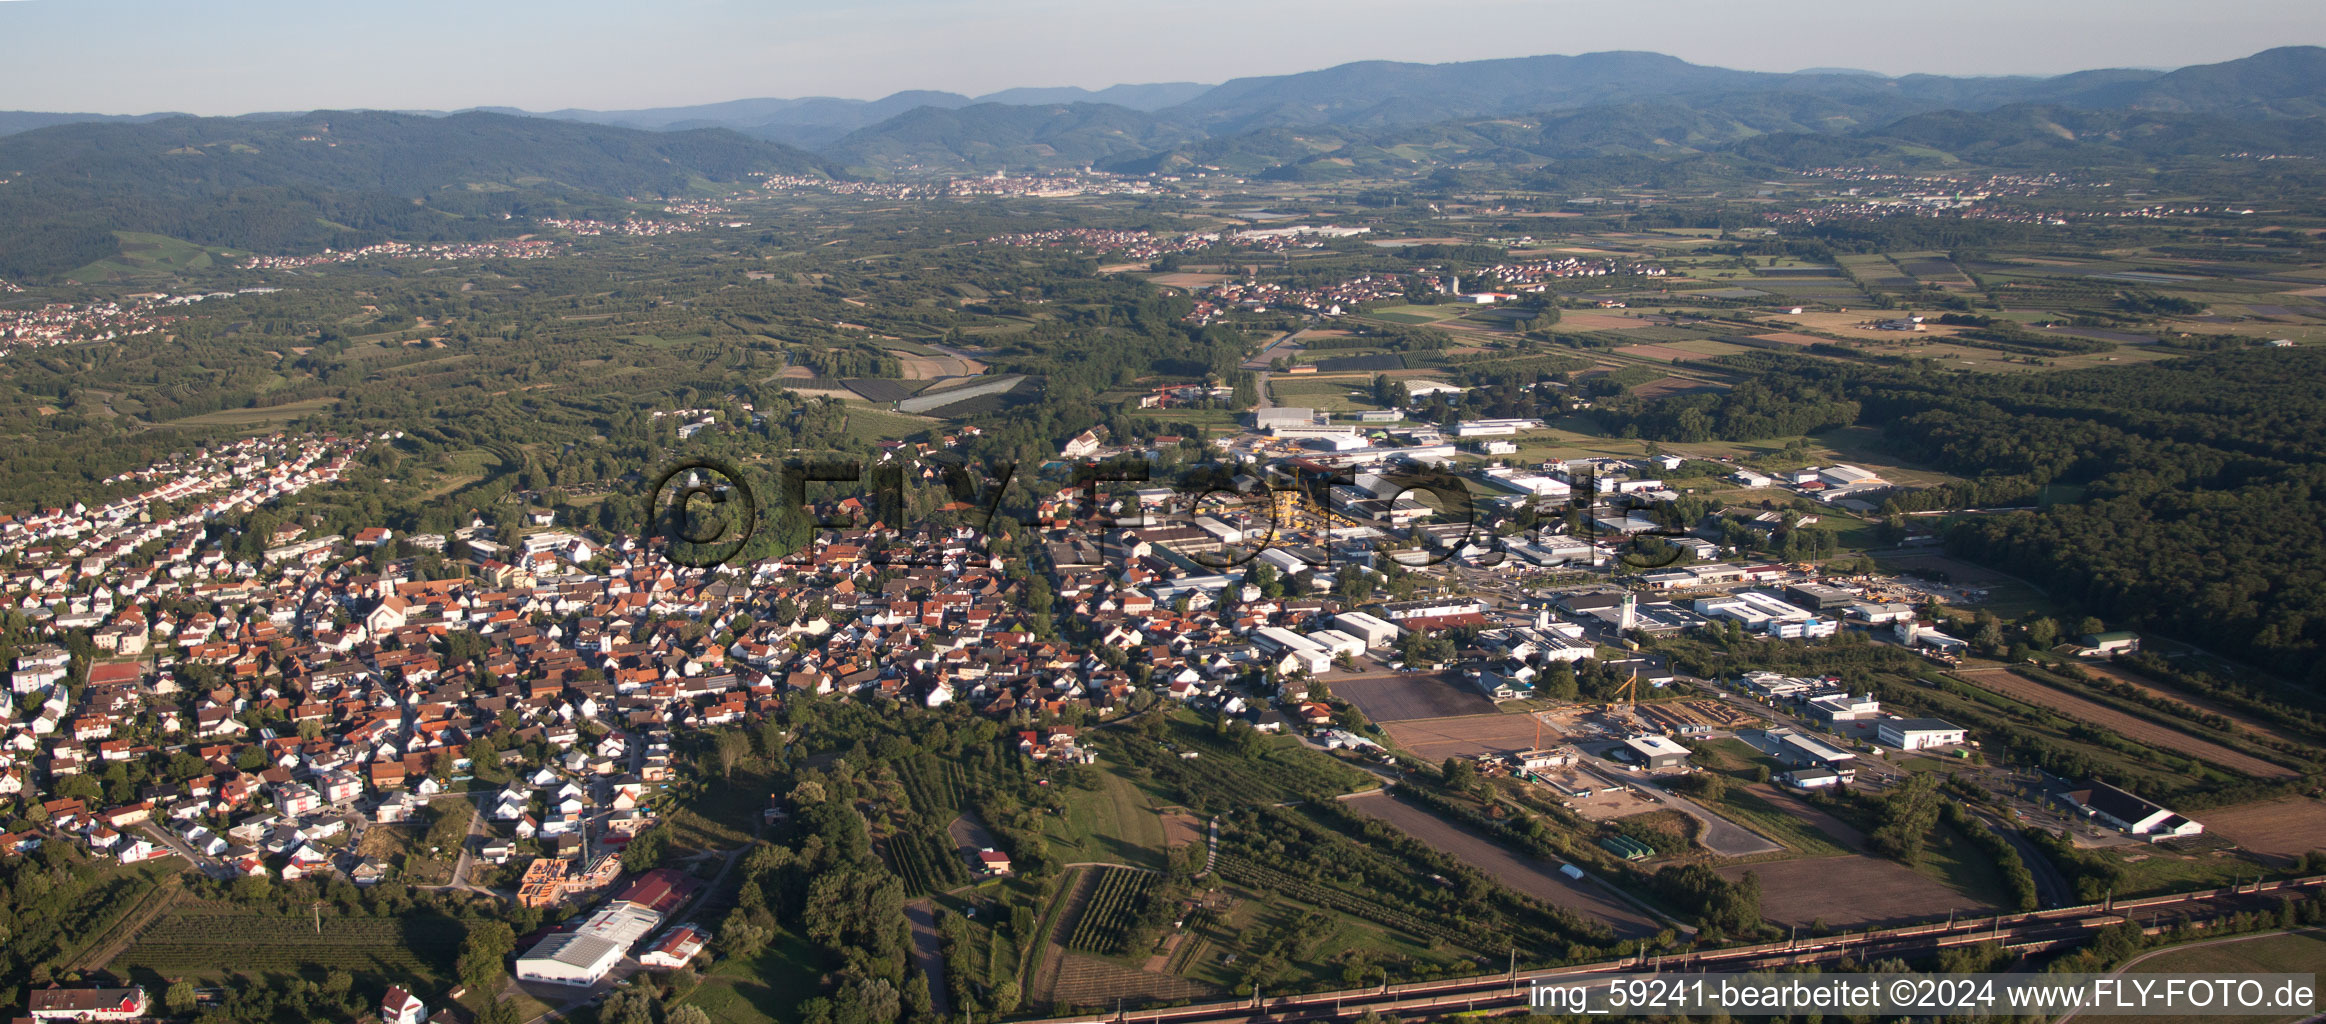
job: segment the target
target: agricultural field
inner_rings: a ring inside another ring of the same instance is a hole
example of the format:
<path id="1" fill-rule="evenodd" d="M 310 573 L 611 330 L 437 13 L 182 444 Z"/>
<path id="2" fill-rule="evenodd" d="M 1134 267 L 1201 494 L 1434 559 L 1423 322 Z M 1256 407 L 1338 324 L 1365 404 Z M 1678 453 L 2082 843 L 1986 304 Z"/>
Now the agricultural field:
<path id="1" fill-rule="evenodd" d="M 1720 874 L 1734 881 L 1750 871 L 1761 881 L 1763 917 L 1784 926 L 1858 928 L 1946 916 L 1950 913 L 1985 913 L 1995 908 L 1937 880 L 1895 862 L 1862 855 L 1842 855 L 1733 865 L 1719 869 Z"/>
<path id="2" fill-rule="evenodd" d="M 1595 883 L 1569 879 L 1558 871 L 1558 866 L 1533 860 L 1457 826 L 1415 804 L 1387 794 L 1373 794 L 1344 801 L 1352 809 L 1383 820 L 1427 846 L 1474 867 L 1517 892 L 1609 925 L 1620 935 L 1632 937 L 1654 933 L 1662 924 Z"/>
<path id="3" fill-rule="evenodd" d="M 1151 897 L 1158 878 L 1153 872 L 1128 868 L 1095 868 L 1094 891 L 1083 904 L 1064 944 L 1069 951 L 1113 955 L 1122 955 L 1134 952 L 1128 944 L 1137 920 Z"/>
<path id="4" fill-rule="evenodd" d="M 1488 714 L 1494 711 L 1493 702 L 1465 684 L 1455 673 L 1385 673 L 1337 678 L 1331 682 L 1334 695 L 1353 704 L 1371 720 L 1378 723 Z"/>
<path id="5" fill-rule="evenodd" d="M 152 979 L 190 977 L 213 984 L 238 976 L 254 979 L 269 974 L 291 974 L 319 978 L 323 972 L 339 968 L 372 983 L 448 977 L 465 929 L 458 919 L 410 914 L 394 918 L 349 916 L 327 911 L 316 917 L 266 915 L 228 904 L 187 900 L 145 928 L 109 968 L 130 977 Z"/>
<path id="6" fill-rule="evenodd" d="M 2073 693 L 2029 679 L 2012 668 L 1955 669 L 1949 673 L 1962 681 L 2105 728 L 2139 743 L 2177 752 L 2258 779 L 2279 779 L 2295 777 L 2295 771 L 2196 736 L 2158 724 Z"/>
<path id="7" fill-rule="evenodd" d="M 2282 799 L 2192 813 L 2205 825 L 2208 832 L 2230 840 L 2248 852 L 2281 865 L 2291 864 L 2312 850 L 2326 850 L 2326 803 L 2312 797 L 2287 797 Z"/>
<path id="8" fill-rule="evenodd" d="M 2248 712 L 2222 705 L 2217 702 L 2167 689 L 2135 672 L 2113 666 L 2105 660 L 2072 661 L 2081 671 L 2105 680 L 2130 686 L 2153 696 L 2164 698 L 2202 713 L 2222 716 L 2243 730 L 2289 742 L 2300 743 L 2300 739 L 2287 731 Z"/>
<path id="9" fill-rule="evenodd" d="M 1154 797 L 1107 767 L 1101 766 L 1075 775 L 1076 780 L 1065 784 L 1061 795 L 1067 805 L 1064 812 L 1051 820 L 1048 834 L 1052 853 L 1068 863 L 1121 863 L 1156 870 L 1163 869 L 1166 852 L 1161 806 Z M 1094 788 L 1082 788 L 1079 779 L 1093 779 Z"/>
<path id="10" fill-rule="evenodd" d="M 1535 747 L 1538 736 L 1544 744 L 1556 745 L 1565 739 L 1563 731 L 1547 724 L 1539 724 L 1533 714 L 1490 713 L 1449 717 L 1402 720 L 1383 724 L 1383 728 L 1402 749 L 1434 764 L 1450 756 L 1472 757 L 1511 753 Z"/>

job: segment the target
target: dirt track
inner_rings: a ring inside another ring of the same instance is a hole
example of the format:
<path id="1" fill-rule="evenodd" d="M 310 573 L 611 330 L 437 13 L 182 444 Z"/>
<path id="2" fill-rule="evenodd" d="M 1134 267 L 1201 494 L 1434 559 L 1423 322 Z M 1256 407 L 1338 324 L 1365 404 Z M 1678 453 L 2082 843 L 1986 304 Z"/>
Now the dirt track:
<path id="1" fill-rule="evenodd" d="M 2257 778 L 2278 779 L 2295 777 L 2294 771 L 2183 732 L 2151 722 L 2021 676 L 2006 668 L 1958 669 L 1951 673 L 1965 682 L 2114 731 L 2128 739 L 2175 752 Z"/>
<path id="2" fill-rule="evenodd" d="M 1654 934 L 1663 924 L 1620 899 L 1596 883 L 1569 879 L 1558 871 L 1557 865 L 1532 860 L 1442 819 L 1426 809 L 1379 791 L 1348 799 L 1346 806 L 1391 824 L 1423 844 L 1470 865 L 1516 891 L 1609 925 L 1622 937 Z"/>

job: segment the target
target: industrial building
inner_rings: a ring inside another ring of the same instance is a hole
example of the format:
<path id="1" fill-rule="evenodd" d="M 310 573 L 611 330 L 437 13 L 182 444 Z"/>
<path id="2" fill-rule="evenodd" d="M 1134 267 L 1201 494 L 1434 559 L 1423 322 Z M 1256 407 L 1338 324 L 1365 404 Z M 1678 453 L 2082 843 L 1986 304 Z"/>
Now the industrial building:
<path id="1" fill-rule="evenodd" d="M 1395 643 L 1401 631 L 1397 626 L 1367 613 L 1351 611 L 1339 613 L 1334 618 L 1334 625 L 1338 630 L 1355 637 L 1374 647 L 1387 647 Z"/>
<path id="2" fill-rule="evenodd" d="M 1276 407 L 1258 410 L 1254 414 L 1254 427 L 1260 431 L 1271 431 L 1280 427 L 1316 426 L 1320 421 L 1313 409 L 1298 407 Z"/>
<path id="3" fill-rule="evenodd" d="M 1967 734 L 1964 729 L 1941 720 L 1926 718 L 1902 718 L 1886 720 L 1877 723 L 1877 737 L 1882 743 L 1908 751 L 1959 745 L 1966 741 Z"/>
<path id="4" fill-rule="evenodd" d="M 2148 837 L 2151 842 L 2174 837 L 2201 834 L 2203 825 L 2110 784 L 2094 781 L 2089 788 L 2063 794 L 2063 799 L 2091 818 L 2131 835 Z"/>
<path id="5" fill-rule="evenodd" d="M 1785 597 L 1788 602 L 1809 610 L 1822 611 L 1846 608 L 1859 601 L 1858 595 L 1840 588 L 1814 583 L 1801 583 L 1788 586 L 1785 591 Z"/>
<path id="6" fill-rule="evenodd" d="M 1756 591 L 1741 591 L 1716 597 L 1703 598 L 1694 602 L 1694 610 L 1700 615 L 1735 619 L 1744 624 L 1747 629 L 1774 637 L 1790 639 L 1828 637 L 1838 632 L 1838 621 L 1822 618 L 1807 610 L 1786 602 L 1774 596 Z"/>
<path id="7" fill-rule="evenodd" d="M 1807 716 L 1828 724 L 1838 722 L 1877 718 L 1880 713 L 1880 702 L 1870 695 L 1856 696 L 1844 693 L 1815 696 L 1804 702 L 1802 709 Z"/>
<path id="8" fill-rule="evenodd" d="M 1684 764 L 1691 751 L 1665 736 L 1644 734 L 1624 740 L 1624 747 L 1633 759 L 1648 769 L 1655 770 L 1677 767 Z"/>
<path id="9" fill-rule="evenodd" d="M 1252 638 L 1263 651 L 1274 656 L 1292 658 L 1299 667 L 1315 675 L 1320 675 L 1330 670 L 1335 656 L 1332 650 L 1320 643 L 1281 627 L 1267 626 L 1253 631 Z"/>
<path id="10" fill-rule="evenodd" d="M 659 869 L 645 873 L 576 929 L 550 934 L 516 959 L 518 979 L 587 988 L 599 982 L 626 956 L 631 948 L 661 926 L 668 914 L 684 903 L 698 885 L 692 878 L 674 871 Z"/>

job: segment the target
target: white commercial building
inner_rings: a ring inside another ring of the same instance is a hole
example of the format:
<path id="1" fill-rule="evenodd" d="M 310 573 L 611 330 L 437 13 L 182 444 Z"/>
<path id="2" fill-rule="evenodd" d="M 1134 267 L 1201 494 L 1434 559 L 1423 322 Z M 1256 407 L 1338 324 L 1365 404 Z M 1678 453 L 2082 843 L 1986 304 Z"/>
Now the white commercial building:
<path id="1" fill-rule="evenodd" d="M 1332 629 L 1311 631 L 1305 635 L 1305 639 L 1321 646 L 1336 657 L 1344 654 L 1353 658 L 1362 655 L 1368 645 L 1366 641 L 1348 633 Z"/>
<path id="2" fill-rule="evenodd" d="M 1290 407 L 1276 407 L 1255 411 L 1254 422 L 1256 429 L 1264 431 L 1279 427 L 1313 426 L 1319 422 L 1312 408 Z"/>
<path id="3" fill-rule="evenodd" d="M 1811 612 L 1771 595 L 1754 591 L 1743 591 L 1696 600 L 1693 607 L 1699 615 L 1735 619 L 1749 629 L 1779 638 L 1805 638 L 1833 636 L 1839 626 L 1837 622 L 1819 617 Z"/>
<path id="4" fill-rule="evenodd" d="M 655 930 L 663 919 L 658 913 L 627 903 L 613 903 L 596 913 L 574 932 L 552 933 L 516 960 L 519 979 L 580 987 L 592 986 L 604 978 L 626 955 L 630 948 Z"/>
<path id="5" fill-rule="evenodd" d="M 1401 631 L 1397 626 L 1365 612 L 1341 612 L 1334 617 L 1334 624 L 1338 630 L 1361 640 L 1369 646 L 1387 647 L 1396 641 Z"/>
<path id="6" fill-rule="evenodd" d="M 1964 729 L 1941 720 L 1924 718 L 1883 720 L 1877 724 L 1877 738 L 1882 743 L 1908 751 L 1958 745 L 1964 743 L 1968 735 Z"/>
<path id="7" fill-rule="evenodd" d="M 1281 627 L 1269 626 L 1257 629 L 1252 634 L 1254 642 L 1265 652 L 1279 657 L 1288 656 L 1296 660 L 1300 666 L 1313 674 L 1321 674 L 1330 670 L 1334 655 L 1332 651 L 1324 645 Z"/>

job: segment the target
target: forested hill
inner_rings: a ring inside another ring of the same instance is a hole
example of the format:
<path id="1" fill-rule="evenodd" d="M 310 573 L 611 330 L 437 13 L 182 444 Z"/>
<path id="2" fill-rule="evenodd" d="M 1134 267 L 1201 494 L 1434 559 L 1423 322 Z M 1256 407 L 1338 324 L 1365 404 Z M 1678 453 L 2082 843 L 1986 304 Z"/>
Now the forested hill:
<path id="1" fill-rule="evenodd" d="M 0 137 L 0 239 L 0 277 L 39 279 L 115 253 L 115 231 L 143 232 L 256 252 L 293 252 L 395 239 L 418 241 L 488 237 L 526 226 L 502 224 L 501 214 L 542 212 L 603 197 L 685 195 L 706 182 L 736 182 L 752 171 L 823 174 L 824 162 L 799 150 L 720 129 L 656 132 L 484 113 L 434 117 L 368 112 L 317 113 L 62 125 Z"/>
<path id="2" fill-rule="evenodd" d="M 1969 558 L 2029 578 L 2059 598 L 2135 628 L 2153 629 L 2326 688 L 2326 484 L 2326 348 L 2248 349 L 2137 365 L 2018 375 L 1871 367 L 1794 357 L 1748 357 L 1742 362 L 1764 368 L 1757 381 L 1721 396 L 1690 396 L 1614 413 L 1618 427 L 1648 438 L 1765 437 L 1854 423 L 1882 428 L 1898 455 L 1967 477 L 1966 483 L 1901 495 L 1897 510 L 2033 505 L 2041 495 L 2074 495 L 2039 511 L 1965 517 L 1948 535 L 1949 546 Z"/>

